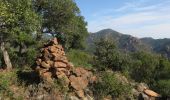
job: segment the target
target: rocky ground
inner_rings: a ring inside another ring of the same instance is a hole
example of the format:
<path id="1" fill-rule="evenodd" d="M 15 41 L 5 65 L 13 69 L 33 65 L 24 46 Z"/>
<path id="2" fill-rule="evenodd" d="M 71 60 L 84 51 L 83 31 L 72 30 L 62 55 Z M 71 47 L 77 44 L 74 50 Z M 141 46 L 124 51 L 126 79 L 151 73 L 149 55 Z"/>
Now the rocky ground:
<path id="1" fill-rule="evenodd" d="M 33 67 L 33 71 L 31 72 L 20 72 L 14 71 L 7 74 L 5 70 L 2 70 L 0 74 L 5 75 L 9 78 L 9 81 L 11 77 L 12 80 L 17 80 L 18 79 L 13 79 L 14 76 L 15 78 L 17 73 L 18 77 L 23 77 L 24 80 L 29 78 L 29 82 L 28 80 L 25 81 L 28 83 L 23 86 L 12 83 L 11 84 L 8 91 L 13 93 L 13 98 L 3 97 L 0 94 L 0 100 L 22 99 L 27 100 L 97 100 L 93 94 L 93 92 L 90 87 L 90 86 L 95 85 L 98 81 L 100 77 L 93 73 L 93 71 L 85 69 L 86 68 L 81 67 L 77 67 L 72 64 L 67 58 L 63 47 L 59 44 L 58 43 L 56 38 L 54 38 L 44 45 L 40 50 L 40 54 L 35 61 L 36 63 Z M 137 99 L 140 100 L 155 100 L 160 99 L 161 95 L 149 89 L 149 87 L 144 83 L 139 83 L 133 82 L 127 79 L 125 76 L 118 72 L 114 72 L 109 70 L 108 73 L 115 73 L 116 79 L 122 83 L 120 84 L 128 84 L 132 87 L 131 94 L 129 97 L 135 100 Z M 104 98 L 104 100 L 112 100 L 112 97 L 108 97 L 110 96 Z M 37 83 L 34 84 L 32 83 L 36 80 L 41 80 Z M 61 82 L 56 84 L 56 81 L 60 81 Z M 120 98 L 115 99 L 119 100 Z"/>

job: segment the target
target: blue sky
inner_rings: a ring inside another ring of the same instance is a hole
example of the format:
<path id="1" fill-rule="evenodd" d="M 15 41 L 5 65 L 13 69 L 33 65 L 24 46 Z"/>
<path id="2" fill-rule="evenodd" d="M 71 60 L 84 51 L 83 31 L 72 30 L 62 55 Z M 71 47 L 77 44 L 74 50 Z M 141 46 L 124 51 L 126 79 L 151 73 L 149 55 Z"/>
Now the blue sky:
<path id="1" fill-rule="evenodd" d="M 85 18 L 85 19 L 88 23 L 88 31 L 91 32 L 96 32 L 103 29 L 110 28 L 125 34 L 129 34 L 138 37 L 143 37 L 164 38 L 170 38 L 170 0 L 75 0 L 81 11 L 81 13 Z"/>

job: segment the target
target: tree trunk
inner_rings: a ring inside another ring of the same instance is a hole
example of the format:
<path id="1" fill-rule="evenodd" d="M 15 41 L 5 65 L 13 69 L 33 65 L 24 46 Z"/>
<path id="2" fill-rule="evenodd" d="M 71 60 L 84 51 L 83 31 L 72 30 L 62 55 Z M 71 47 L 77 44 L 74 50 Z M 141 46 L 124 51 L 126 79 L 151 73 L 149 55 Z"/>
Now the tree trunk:
<path id="1" fill-rule="evenodd" d="M 5 48 L 5 43 L 4 42 L 0 42 L 2 43 L 0 44 L 3 55 L 5 64 L 6 64 L 6 68 L 7 70 L 11 70 L 12 69 L 12 65 L 10 60 L 9 55 L 6 49 Z"/>

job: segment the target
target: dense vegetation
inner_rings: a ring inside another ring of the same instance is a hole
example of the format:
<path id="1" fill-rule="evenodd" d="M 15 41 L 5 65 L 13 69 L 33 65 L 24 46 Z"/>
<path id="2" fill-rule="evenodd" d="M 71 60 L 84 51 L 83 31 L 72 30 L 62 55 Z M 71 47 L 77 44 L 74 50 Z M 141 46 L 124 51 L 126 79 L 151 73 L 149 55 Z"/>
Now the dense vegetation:
<path id="1" fill-rule="evenodd" d="M 170 63 L 169 59 L 166 58 L 156 54 L 142 51 L 131 53 L 125 53 L 125 52 L 118 49 L 119 48 L 114 48 L 116 47 L 112 41 L 107 39 L 101 39 L 101 41 L 97 42 L 95 54 L 95 62 L 94 66 L 100 71 L 110 69 L 114 71 L 120 71 L 123 73 L 128 73 L 129 77 L 137 82 L 144 82 L 148 84 L 153 90 L 155 90 L 159 91 L 162 95 L 169 95 L 169 89 L 166 87 L 169 87 L 169 75 Z"/>
<path id="2" fill-rule="evenodd" d="M 53 37 L 57 37 L 60 44 L 62 44 L 70 61 L 77 67 L 84 67 L 89 70 L 92 70 L 99 80 L 96 84 L 91 84 L 90 88 L 93 92 L 94 96 L 97 100 L 109 96 L 112 98 L 122 98 L 120 99 L 128 98 L 128 99 L 132 98 L 131 91 L 132 87 L 129 83 L 125 83 L 120 80 L 116 77 L 118 73 L 126 77 L 130 80 L 134 80 L 136 82 L 144 82 L 148 84 L 150 88 L 160 93 L 164 96 L 170 95 L 170 63 L 169 59 L 164 56 L 148 51 L 148 47 L 139 42 L 135 39 L 130 36 L 124 36 L 118 33 L 114 34 L 110 37 L 104 37 L 105 33 L 99 33 L 97 34 L 102 35 L 97 37 L 93 36 L 89 39 L 88 43 L 86 41 L 88 34 L 86 27 L 87 23 L 83 20 L 85 19 L 81 15 L 80 11 L 76 4 L 73 0 L 0 0 L 0 44 L 1 48 L 0 53 L 0 97 L 11 99 L 24 99 L 24 90 L 37 92 L 37 95 L 42 89 L 48 90 L 49 94 L 51 94 L 56 90 L 63 93 L 63 94 L 67 94 L 67 89 L 62 86 L 62 82 L 60 80 L 56 80 L 56 84 L 53 86 L 46 86 L 32 70 L 31 68 L 34 64 L 40 48 L 49 38 Z M 16 96 L 15 92 L 19 91 L 10 91 L 15 89 L 16 87 L 20 89 L 21 94 L 17 94 L 20 96 Z M 86 49 L 86 44 L 91 44 L 93 46 L 88 46 Z M 94 44 L 93 37 L 97 38 Z M 166 47 L 167 53 L 169 49 L 167 45 Z M 29 96 L 34 96 L 34 94 L 30 94 Z M 107 33 L 113 32 L 109 30 Z M 157 53 L 160 51 L 157 48 Z"/>

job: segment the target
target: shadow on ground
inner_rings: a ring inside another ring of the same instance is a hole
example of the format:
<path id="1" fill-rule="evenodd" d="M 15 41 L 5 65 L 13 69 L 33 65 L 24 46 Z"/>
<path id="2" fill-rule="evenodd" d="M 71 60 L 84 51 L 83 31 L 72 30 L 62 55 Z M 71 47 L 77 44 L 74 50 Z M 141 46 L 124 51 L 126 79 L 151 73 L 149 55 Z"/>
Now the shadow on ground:
<path id="1" fill-rule="evenodd" d="M 38 84 L 40 83 L 40 78 L 36 72 L 34 71 L 18 71 L 17 74 L 19 81 L 19 82 L 24 83 L 26 84 L 24 85 Z"/>

